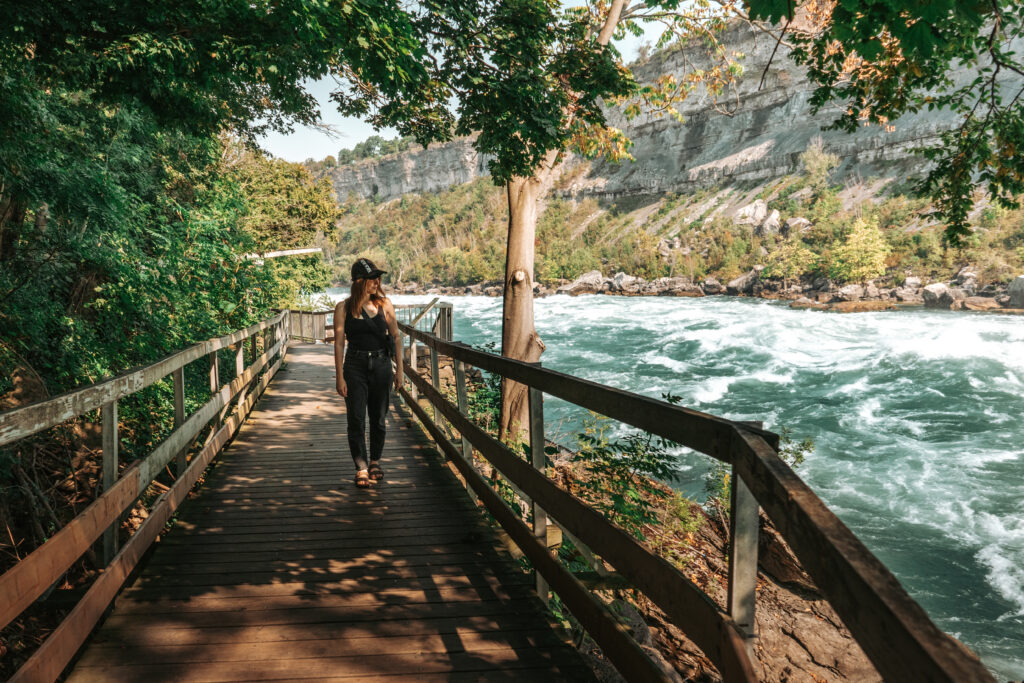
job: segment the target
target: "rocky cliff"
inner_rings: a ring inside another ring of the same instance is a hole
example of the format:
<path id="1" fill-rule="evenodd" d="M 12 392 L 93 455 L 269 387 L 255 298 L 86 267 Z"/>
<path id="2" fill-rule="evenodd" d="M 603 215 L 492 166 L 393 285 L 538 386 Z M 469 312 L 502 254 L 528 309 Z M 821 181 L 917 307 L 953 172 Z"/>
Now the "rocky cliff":
<path id="1" fill-rule="evenodd" d="M 614 107 L 608 111 L 609 123 L 620 128 L 633 140 L 635 161 L 617 164 L 595 161 L 563 187 L 563 192 L 575 196 L 593 196 L 608 201 L 674 192 L 682 193 L 723 183 L 761 183 L 796 171 L 799 157 L 814 136 L 822 136 L 826 149 L 842 158 L 837 177 L 895 175 L 913 165 L 911 150 L 956 122 L 947 112 L 926 112 L 905 116 L 889 127 L 867 126 L 852 134 L 821 130 L 835 118 L 835 109 L 812 114 L 808 102 L 812 89 L 802 68 L 796 66 L 781 47 L 769 64 L 775 41 L 744 25 L 735 25 L 723 38 L 728 50 L 743 54 L 744 74 L 734 92 L 725 94 L 714 107 L 706 94 L 696 93 L 680 108 L 686 122 L 643 116 L 628 122 Z M 443 144 L 330 170 L 336 195 L 342 201 L 350 195 L 387 200 L 409 192 L 434 192 L 487 174 L 486 161 L 473 149 L 470 137 Z M 682 81 L 688 64 L 699 66 L 702 58 L 698 49 L 657 54 L 651 61 L 633 68 L 640 80 L 651 80 L 670 71 Z M 965 72 L 952 75 L 955 81 L 970 76 Z"/>

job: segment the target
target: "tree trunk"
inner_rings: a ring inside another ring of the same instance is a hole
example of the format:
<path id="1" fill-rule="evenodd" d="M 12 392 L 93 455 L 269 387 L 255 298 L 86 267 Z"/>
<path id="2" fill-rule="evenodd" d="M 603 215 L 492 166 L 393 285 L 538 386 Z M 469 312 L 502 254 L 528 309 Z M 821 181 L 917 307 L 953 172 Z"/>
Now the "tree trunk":
<path id="1" fill-rule="evenodd" d="M 515 178 L 506 184 L 509 214 L 503 306 L 502 355 L 527 362 L 537 362 L 545 348 L 534 327 L 533 295 L 536 224 L 539 200 L 547 186 L 546 180 L 550 177 L 555 156 L 551 154 L 537 174 L 529 178 Z M 513 442 L 524 440 L 528 427 L 528 410 L 527 391 L 524 385 L 503 379 L 499 431 L 500 438 Z"/>

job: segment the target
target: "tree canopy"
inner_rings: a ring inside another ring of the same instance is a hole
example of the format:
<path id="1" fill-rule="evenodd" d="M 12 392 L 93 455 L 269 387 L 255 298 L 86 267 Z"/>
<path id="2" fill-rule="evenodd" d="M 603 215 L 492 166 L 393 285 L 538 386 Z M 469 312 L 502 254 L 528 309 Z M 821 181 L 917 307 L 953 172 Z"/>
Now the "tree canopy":
<path id="1" fill-rule="evenodd" d="M 749 0 L 751 16 L 791 26 L 792 58 L 808 67 L 809 78 L 817 85 L 811 100 L 815 108 L 838 104 L 842 112 L 833 125 L 848 132 L 865 122 L 884 125 L 907 113 L 936 108 L 951 110 L 961 118 L 960 126 L 942 134 L 939 142 L 923 151 L 932 164 L 920 187 L 935 200 L 938 217 L 947 224 L 947 240 L 956 245 L 970 230 L 967 216 L 974 203 L 975 188 L 981 184 L 1002 207 L 1017 207 L 1017 197 L 1024 192 L 1024 156 L 1017 152 L 1024 133 L 1024 6 L 1018 0 L 899 2 L 888 0 L 861 0 L 789 2 L 782 0 Z M 957 81 L 950 76 L 956 67 L 965 67 L 970 75 Z"/>

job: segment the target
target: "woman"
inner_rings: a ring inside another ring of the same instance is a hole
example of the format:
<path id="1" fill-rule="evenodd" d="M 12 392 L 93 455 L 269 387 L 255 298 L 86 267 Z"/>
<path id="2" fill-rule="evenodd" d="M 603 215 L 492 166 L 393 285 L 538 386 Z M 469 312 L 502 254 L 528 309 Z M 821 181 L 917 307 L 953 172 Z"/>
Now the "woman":
<path id="1" fill-rule="evenodd" d="M 399 335 L 394 307 L 384 294 L 380 278 L 385 271 L 379 270 L 369 259 L 361 258 L 352 265 L 352 284 L 349 298 L 337 304 L 334 315 L 335 359 L 337 391 L 346 401 L 348 440 L 356 470 L 355 485 L 359 488 L 367 488 L 384 477 L 380 464 L 386 432 L 386 418 L 392 380 L 396 389 L 402 384 L 403 368 L 401 354 L 394 353 Z M 365 438 L 367 415 L 369 415 L 370 449 L 367 454 Z M 391 358 L 394 354 L 397 364 L 397 373 L 393 372 Z"/>

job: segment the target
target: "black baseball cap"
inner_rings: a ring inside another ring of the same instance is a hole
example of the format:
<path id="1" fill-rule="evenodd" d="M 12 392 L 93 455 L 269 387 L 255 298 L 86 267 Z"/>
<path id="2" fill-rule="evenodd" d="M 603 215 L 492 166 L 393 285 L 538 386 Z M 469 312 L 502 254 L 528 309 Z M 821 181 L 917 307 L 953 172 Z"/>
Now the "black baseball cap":
<path id="1" fill-rule="evenodd" d="M 364 258 L 360 258 L 352 265 L 351 276 L 352 281 L 363 278 L 373 279 L 387 272 L 376 267 L 374 263 L 368 259 Z"/>

